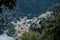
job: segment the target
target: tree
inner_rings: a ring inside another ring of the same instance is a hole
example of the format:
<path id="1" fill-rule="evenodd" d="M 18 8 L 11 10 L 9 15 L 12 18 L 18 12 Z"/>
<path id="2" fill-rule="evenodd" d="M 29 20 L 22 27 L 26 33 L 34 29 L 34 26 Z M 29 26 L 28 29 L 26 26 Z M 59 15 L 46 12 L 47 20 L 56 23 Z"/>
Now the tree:
<path id="1" fill-rule="evenodd" d="M 26 33 L 28 32 L 23 33 L 23 35 L 19 38 L 22 40 L 41 40 L 39 39 L 40 35 L 39 35 L 34 32 L 29 33 L 31 32 Z"/>
<path id="2" fill-rule="evenodd" d="M 2 11 L 3 9 L 1 8 L 2 5 L 4 5 L 4 7 L 8 8 L 10 11 L 11 9 L 15 9 L 16 6 L 16 0 L 0 0 L 0 13 L 4 12 Z M 3 24 L 5 21 L 4 18 L 0 18 L 0 23 L 2 23 Z M 0 34 L 3 34 L 3 30 L 2 29 L 3 29 L 2 26 L 0 26 Z M 11 29 L 9 32 L 12 31 Z M 13 34 L 12 32 L 11 34 Z M 0 24 L 0 25 L 2 25 Z"/>
<path id="3" fill-rule="evenodd" d="M 53 10 L 53 11 L 55 15 L 52 15 L 56 18 L 54 18 L 55 21 L 54 22 L 52 21 L 49 22 L 49 20 L 46 26 L 46 21 L 41 27 L 43 26 L 43 29 L 39 31 L 41 31 L 42 32 L 39 37 L 38 40 L 60 40 L 60 11 L 59 13 L 60 9 L 59 7 L 55 7 Z M 31 24 L 31 29 L 33 29 L 34 32 L 35 31 L 39 29 L 36 29 L 37 26 L 34 26 L 35 28 L 32 28 L 32 26 Z M 42 24 L 42 22 L 39 23 Z M 51 17 L 52 17 L 53 16 L 51 16 Z M 52 18 L 52 20 L 53 20 L 53 19 Z M 41 28 L 40 27 L 40 29 L 41 29 Z M 36 38 L 37 38 L 37 37 L 36 36 Z"/>
<path id="4" fill-rule="evenodd" d="M 14 9 L 16 5 L 16 0 L 0 0 L 0 7 L 3 5 L 8 8 L 10 9 Z M 0 8 L 0 12 L 2 12 L 2 8 Z"/>
<path id="5" fill-rule="evenodd" d="M 4 23 L 5 22 L 4 18 L 0 18 L 0 23 Z"/>
<path id="6" fill-rule="evenodd" d="M 3 34 L 2 27 L 0 27 L 0 35 Z"/>

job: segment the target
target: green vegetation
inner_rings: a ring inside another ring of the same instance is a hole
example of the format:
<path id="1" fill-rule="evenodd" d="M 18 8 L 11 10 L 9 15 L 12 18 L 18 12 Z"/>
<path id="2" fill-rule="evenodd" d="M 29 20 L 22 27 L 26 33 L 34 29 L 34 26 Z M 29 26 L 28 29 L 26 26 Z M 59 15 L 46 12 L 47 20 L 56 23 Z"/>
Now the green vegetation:
<path id="1" fill-rule="evenodd" d="M 15 9 L 16 5 L 16 0 L 0 0 L 0 7 L 3 5 L 5 5 L 3 6 L 9 9 Z M 2 13 L 2 8 L 0 8 L 0 13 L 1 11 Z"/>
<path id="2" fill-rule="evenodd" d="M 2 27 L 1 25 L 0 28 L 0 35 L 3 34 Z M 3 23 L 5 22 L 3 18 L 1 18 L 0 21 L 0 23 L 4 24 Z"/>
<path id="3" fill-rule="evenodd" d="M 23 40 L 38 40 L 40 36 L 35 33 L 36 32 L 30 32 L 32 33 L 28 32 L 30 33 L 25 32 L 25 34 L 24 32 L 21 38 Z"/>
<path id="4" fill-rule="evenodd" d="M 2 27 L 0 27 L 0 35 L 3 34 Z"/>
<path id="5" fill-rule="evenodd" d="M 5 22 L 4 18 L 0 18 L 0 23 L 4 23 Z"/>
<path id="6" fill-rule="evenodd" d="M 21 39 L 24 40 L 60 40 L 60 11 L 59 13 L 60 9 L 59 7 L 57 10 L 57 8 L 52 11 L 55 11 L 52 17 L 51 15 L 52 18 L 54 15 L 55 18 L 51 20 L 55 20 L 54 21 L 50 21 L 48 19 L 48 21 L 43 23 L 41 22 L 38 24 L 42 25 L 41 28 L 36 28 L 38 27 L 37 24 L 35 24 L 33 23 L 30 28 L 32 30 L 34 30 L 28 33 L 25 32 L 22 36 Z"/>
<path id="7" fill-rule="evenodd" d="M 2 12 L 3 8 L 1 8 L 2 5 L 5 5 L 3 6 L 9 9 L 9 10 L 14 9 L 15 9 L 16 5 L 15 2 L 16 4 L 16 0 L 0 0 L 0 12 L 1 14 L 3 11 Z M 4 18 L 0 18 L 0 34 L 4 33 L 3 32 L 2 29 L 3 29 L 1 25 L 2 23 L 3 25 L 5 21 Z M 11 29 L 9 32 L 12 31 Z M 15 31 L 15 30 L 14 29 L 14 31 Z M 12 34 L 12 33 L 11 32 L 11 34 Z"/>

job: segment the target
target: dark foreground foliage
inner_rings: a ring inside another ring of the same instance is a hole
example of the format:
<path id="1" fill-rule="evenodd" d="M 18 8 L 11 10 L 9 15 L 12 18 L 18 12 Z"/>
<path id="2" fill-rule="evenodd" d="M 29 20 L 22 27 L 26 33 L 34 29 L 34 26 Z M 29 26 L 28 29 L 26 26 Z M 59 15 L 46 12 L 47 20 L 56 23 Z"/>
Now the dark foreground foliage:
<path id="1" fill-rule="evenodd" d="M 3 6 L 9 9 L 14 9 L 16 6 L 16 0 L 0 0 L 0 7 L 3 5 L 5 5 Z M 1 13 L 3 8 L 0 8 L 0 11 Z"/>

